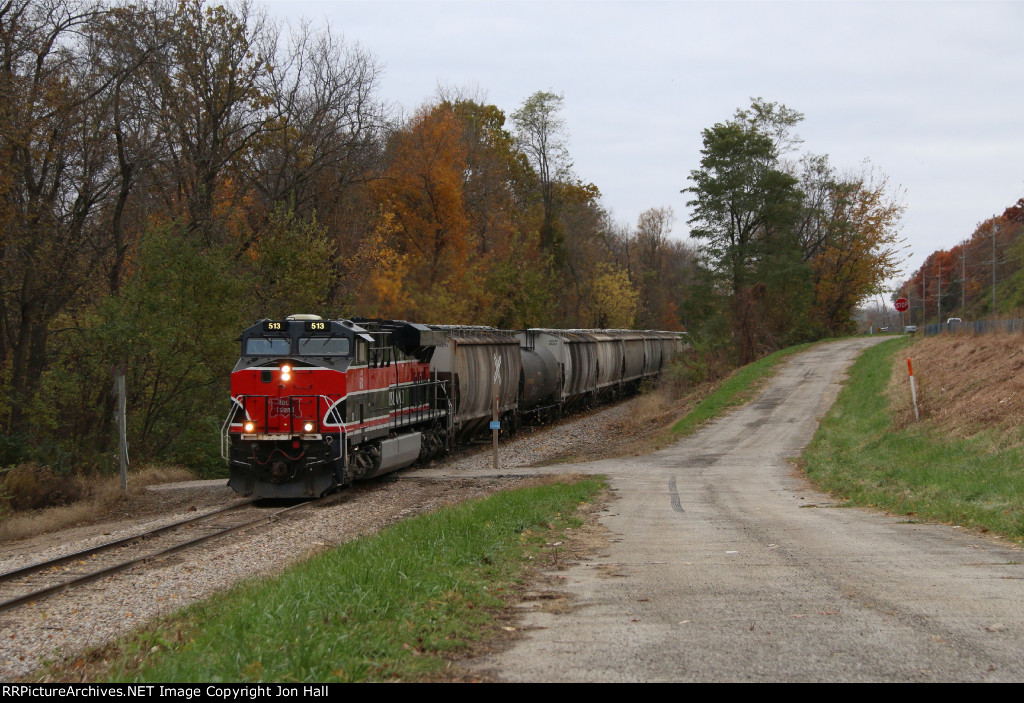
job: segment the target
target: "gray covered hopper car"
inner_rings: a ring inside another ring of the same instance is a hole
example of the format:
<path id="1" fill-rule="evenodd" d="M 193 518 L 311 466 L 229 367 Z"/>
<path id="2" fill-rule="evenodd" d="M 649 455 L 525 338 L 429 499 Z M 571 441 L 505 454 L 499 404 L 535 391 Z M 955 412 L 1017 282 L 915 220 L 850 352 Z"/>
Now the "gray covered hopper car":
<path id="1" fill-rule="evenodd" d="M 659 374 L 674 354 L 682 352 L 684 333 L 659 331 L 530 329 L 516 333 L 523 351 L 520 413 L 529 413 L 551 408 L 564 409 L 598 397 L 618 394 L 645 378 Z"/>
<path id="2" fill-rule="evenodd" d="M 521 371 L 519 342 L 512 333 L 484 327 L 430 326 L 435 330 L 443 332 L 447 342 L 436 347 L 430 365 L 431 372 L 440 380 L 449 382 L 455 407 L 453 426 L 454 438 L 461 440 L 485 430 L 493 416 L 493 380 L 497 366 L 499 381 L 498 386 L 499 412 L 504 424 L 515 420 Z"/>

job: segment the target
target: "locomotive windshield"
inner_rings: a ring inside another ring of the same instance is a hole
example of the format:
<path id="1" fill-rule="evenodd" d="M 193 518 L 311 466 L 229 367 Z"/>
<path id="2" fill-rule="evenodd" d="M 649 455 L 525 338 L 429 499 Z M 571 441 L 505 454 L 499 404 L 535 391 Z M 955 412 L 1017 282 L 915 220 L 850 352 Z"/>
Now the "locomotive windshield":
<path id="1" fill-rule="evenodd" d="M 350 340 L 346 337 L 303 337 L 298 340 L 299 344 L 298 351 L 299 355 L 314 356 L 347 356 L 350 352 Z"/>
<path id="2" fill-rule="evenodd" d="M 274 338 L 270 337 L 251 337 L 246 340 L 244 356 L 267 356 L 288 355 L 291 350 L 291 339 L 278 337 Z"/>

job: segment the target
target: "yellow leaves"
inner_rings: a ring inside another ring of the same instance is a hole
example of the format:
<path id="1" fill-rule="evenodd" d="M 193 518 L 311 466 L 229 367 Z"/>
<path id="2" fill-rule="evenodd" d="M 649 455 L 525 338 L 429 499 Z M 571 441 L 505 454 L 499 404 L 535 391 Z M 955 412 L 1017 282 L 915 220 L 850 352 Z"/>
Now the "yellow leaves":
<path id="1" fill-rule="evenodd" d="M 899 225 L 905 207 L 898 199 L 898 193 L 891 193 L 886 178 L 873 170 L 855 181 L 836 185 L 833 195 L 832 226 L 829 238 L 811 262 L 814 273 L 816 313 L 827 328 L 836 331 L 848 321 L 850 312 L 859 301 L 876 290 L 884 281 L 898 273 L 901 248 Z"/>
<path id="2" fill-rule="evenodd" d="M 469 166 L 467 150 L 462 141 L 462 126 L 452 109 L 439 106 L 429 110 L 421 110 L 402 131 L 394 135 L 389 146 L 389 164 L 382 178 L 374 182 L 373 193 L 380 206 L 380 214 L 374 235 L 375 240 L 365 251 L 374 269 L 361 301 L 383 316 L 394 316 L 412 319 L 466 322 L 473 306 L 474 290 L 479 290 L 481 277 L 477 263 L 469 260 L 474 241 L 465 202 L 464 185 Z"/>
<path id="3" fill-rule="evenodd" d="M 594 268 L 594 275 L 590 288 L 590 295 L 586 305 L 590 311 L 591 324 L 597 328 L 610 328 L 627 329 L 632 327 L 639 301 L 639 293 L 633 286 L 626 272 L 607 262 L 601 262 Z"/>

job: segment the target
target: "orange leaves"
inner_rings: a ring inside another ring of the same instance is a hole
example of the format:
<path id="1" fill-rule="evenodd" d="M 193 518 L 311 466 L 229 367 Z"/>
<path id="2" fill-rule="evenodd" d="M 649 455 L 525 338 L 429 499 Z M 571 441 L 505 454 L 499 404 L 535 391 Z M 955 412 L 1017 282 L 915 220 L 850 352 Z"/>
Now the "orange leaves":
<path id="1" fill-rule="evenodd" d="M 816 313 L 824 327 L 832 331 L 840 331 L 849 319 L 853 307 L 863 298 L 871 294 L 886 280 L 897 273 L 901 260 L 901 240 L 899 234 L 899 222 L 905 207 L 889 190 L 887 179 L 872 172 L 850 182 L 833 184 L 831 199 L 832 214 L 829 236 L 811 261 L 814 274 Z"/>
<path id="2" fill-rule="evenodd" d="M 509 287 L 521 292 L 522 287 L 510 279 L 522 279 L 521 265 L 537 260 L 537 243 L 521 234 L 511 181 L 517 169 L 509 135 L 502 128 L 504 117 L 497 108 L 464 102 L 445 102 L 420 110 L 404 128 L 390 137 L 384 170 L 370 188 L 379 209 L 371 244 L 364 248 L 372 272 L 359 297 L 359 307 L 375 315 L 430 321 L 493 324 L 522 317 L 519 308 L 530 307 L 530 301 L 508 294 Z"/>
<path id="3" fill-rule="evenodd" d="M 443 287 L 449 297 L 455 297 L 466 281 L 464 272 L 471 243 L 469 221 L 465 208 L 462 188 L 466 161 L 466 149 L 460 140 L 461 127 L 451 110 L 435 109 L 417 113 L 406 128 L 393 136 L 388 153 L 388 167 L 374 186 L 374 195 L 381 207 L 381 220 L 377 228 L 382 253 L 389 252 L 372 277 L 371 288 L 380 315 L 413 314 L 420 296 L 432 297 Z"/>

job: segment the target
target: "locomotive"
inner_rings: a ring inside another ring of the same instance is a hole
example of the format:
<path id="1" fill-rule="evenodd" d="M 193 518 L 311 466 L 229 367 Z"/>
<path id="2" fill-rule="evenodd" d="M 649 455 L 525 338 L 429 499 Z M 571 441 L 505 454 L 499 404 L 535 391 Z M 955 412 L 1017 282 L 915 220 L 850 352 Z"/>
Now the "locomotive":
<path id="1" fill-rule="evenodd" d="M 657 375 L 683 346 L 683 333 L 654 331 L 532 329 L 514 332 L 485 327 L 427 325 L 395 320 L 328 320 L 315 315 L 293 315 L 283 320 L 263 319 L 241 332 L 241 355 L 231 374 L 231 409 L 223 426 L 221 451 L 229 466 L 229 484 L 239 495 L 261 498 L 314 498 L 357 480 L 372 478 L 448 452 L 454 445 L 488 429 L 495 412 L 504 430 L 514 432 L 524 420 L 557 416 L 567 409 L 631 390 L 642 380 Z"/>

